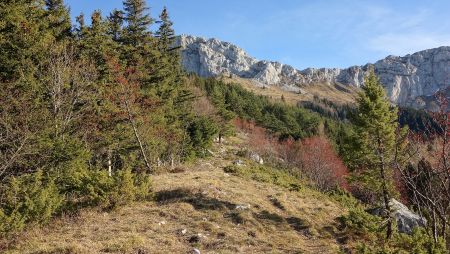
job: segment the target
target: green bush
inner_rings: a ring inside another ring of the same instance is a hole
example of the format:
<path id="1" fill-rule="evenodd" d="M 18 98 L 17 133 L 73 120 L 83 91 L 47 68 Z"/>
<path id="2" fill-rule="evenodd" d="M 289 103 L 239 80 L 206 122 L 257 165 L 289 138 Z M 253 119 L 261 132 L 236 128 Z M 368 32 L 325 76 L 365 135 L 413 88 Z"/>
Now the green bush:
<path id="1" fill-rule="evenodd" d="M 7 232 L 21 230 L 28 223 L 45 223 L 62 208 L 63 204 L 64 198 L 59 192 L 55 182 L 50 178 L 44 176 L 41 170 L 35 173 L 23 175 L 18 177 L 12 177 L 6 184 L 2 186 L 2 190 L 0 211 L 0 234 L 6 234 Z"/>
<path id="2" fill-rule="evenodd" d="M 206 151 L 211 145 L 213 141 L 214 136 L 218 134 L 219 130 L 217 124 L 212 120 L 204 116 L 200 116 L 193 120 L 187 129 L 190 139 L 190 143 L 193 155 L 192 153 L 189 157 L 196 157 L 194 156 L 204 157 L 207 155 Z"/>
<path id="3" fill-rule="evenodd" d="M 356 249 L 356 253 L 361 254 L 371 254 L 375 253 L 380 254 L 444 254 L 448 253 L 443 239 L 439 239 L 437 243 L 434 243 L 434 240 L 426 233 L 424 229 L 415 229 L 412 235 L 400 234 L 395 234 L 391 240 L 383 244 L 369 243 L 360 243 Z"/>
<path id="4" fill-rule="evenodd" d="M 339 219 L 341 223 L 341 227 L 347 234 L 349 236 L 356 239 L 361 239 L 374 241 L 377 237 L 377 234 L 381 232 L 382 218 L 374 216 L 368 213 L 358 206 L 357 208 L 350 209 L 348 215 L 340 217 Z"/>
<path id="5" fill-rule="evenodd" d="M 111 178 L 105 170 L 91 170 L 82 166 L 78 166 L 64 171 L 59 183 L 61 193 L 66 193 L 67 197 L 67 209 L 77 210 L 81 207 L 91 206 L 112 207 L 125 204 L 137 200 L 145 200 L 151 198 L 151 183 L 150 176 L 145 174 L 140 174 L 134 173 L 129 169 L 122 170 L 117 172 Z"/>
<path id="6" fill-rule="evenodd" d="M 90 170 L 85 167 L 74 167 L 63 171 L 52 171 L 57 177 L 44 176 L 43 171 L 11 178 L 4 184 L 0 186 L 1 193 L 0 198 L 0 235 L 6 235 L 12 232 L 20 231 L 28 224 L 42 224 L 48 222 L 56 213 L 64 211 L 75 211 L 83 207 L 91 207 L 98 206 L 102 208 L 111 208 L 129 203 L 138 200 L 149 200 L 152 196 L 151 180 L 149 175 L 132 173 L 130 169 L 117 172 L 113 177 L 109 177 L 106 171 Z"/>
<path id="7" fill-rule="evenodd" d="M 66 193 L 66 209 L 74 210 L 88 206 L 102 206 L 104 207 L 109 206 L 109 195 L 113 190 L 115 183 L 113 178 L 108 176 L 107 171 L 91 170 L 83 165 L 74 165 L 74 167 L 68 168 L 61 172 L 58 183 L 61 193 Z"/>
<path id="8" fill-rule="evenodd" d="M 355 248 L 356 253 L 363 254 L 371 254 L 375 253 L 380 254 L 442 254 L 447 253 L 444 239 L 440 239 L 435 244 L 433 238 L 429 236 L 423 228 L 416 228 L 412 235 L 395 232 L 391 239 L 386 239 L 386 235 L 384 231 L 382 219 L 379 217 L 371 215 L 366 212 L 360 207 L 350 208 L 349 214 L 340 218 L 341 225 L 340 230 L 348 237 L 359 244 Z"/>
<path id="9" fill-rule="evenodd" d="M 114 192 L 110 194 L 110 201 L 113 206 L 123 205 L 139 200 L 146 200 L 151 198 L 151 181 L 149 176 L 143 175 L 134 174 L 128 169 L 121 171 L 114 177 L 115 185 Z"/>
<path id="10" fill-rule="evenodd" d="M 408 253 L 417 254 L 443 254 L 448 253 L 445 243 L 444 239 L 439 238 L 436 244 L 432 237 L 426 233 L 425 229 L 421 228 L 415 228 L 411 236 L 404 234 L 398 234 L 394 237 L 396 238 L 394 244 L 391 244 L 397 249 L 403 249 L 409 251 Z"/>
<path id="11" fill-rule="evenodd" d="M 362 206 L 361 202 L 352 195 L 351 193 L 344 189 L 337 189 L 328 193 L 329 196 L 343 206 L 348 208 L 351 209 L 355 209 Z"/>
<path id="12" fill-rule="evenodd" d="M 135 198 L 138 201 L 151 200 L 153 197 L 152 181 L 150 176 L 146 174 L 135 174 L 134 177 L 134 183 L 136 187 Z"/>

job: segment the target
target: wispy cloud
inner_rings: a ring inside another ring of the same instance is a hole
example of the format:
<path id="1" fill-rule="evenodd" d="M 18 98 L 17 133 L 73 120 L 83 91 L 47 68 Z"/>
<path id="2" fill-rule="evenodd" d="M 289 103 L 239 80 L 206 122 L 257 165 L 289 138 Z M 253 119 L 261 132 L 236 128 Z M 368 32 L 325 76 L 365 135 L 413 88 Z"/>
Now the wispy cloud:
<path id="1" fill-rule="evenodd" d="M 383 34 L 376 36 L 370 40 L 368 45 L 370 49 L 391 55 L 404 55 L 416 52 L 422 50 L 442 46 L 446 46 L 450 45 L 450 35 L 434 34 L 425 33 L 419 32 L 413 32 L 409 33 L 391 33 Z"/>
<path id="2" fill-rule="evenodd" d="M 450 21 L 439 9 L 416 5 L 404 6 L 406 5 L 397 6 L 388 1 L 361 1 L 347 0 L 330 2 L 318 0 L 295 9 L 285 10 L 274 14 L 271 18 L 272 22 L 265 28 L 269 30 L 279 29 L 284 27 L 286 31 L 290 31 L 296 35 L 291 35 L 294 39 L 303 40 L 317 41 L 317 45 L 322 45 L 326 48 L 334 48 L 339 52 L 355 56 L 359 54 L 372 55 L 379 57 L 390 55 L 403 55 L 422 50 L 446 45 L 450 45 Z"/>
<path id="3" fill-rule="evenodd" d="M 450 0 L 435 0 L 427 2 L 419 0 L 313 0 L 244 0 L 228 0 L 226 6 L 219 1 L 201 0 L 193 1 L 188 4 L 178 0 L 160 0 L 170 2 L 175 6 L 182 6 L 176 17 L 184 14 L 185 19 L 177 19 L 175 23 L 179 32 L 215 37 L 238 45 L 257 58 L 284 62 L 298 68 L 315 67 L 344 67 L 363 64 L 376 61 L 388 55 L 403 55 L 426 49 L 450 44 L 450 19 L 446 11 L 450 8 Z"/>

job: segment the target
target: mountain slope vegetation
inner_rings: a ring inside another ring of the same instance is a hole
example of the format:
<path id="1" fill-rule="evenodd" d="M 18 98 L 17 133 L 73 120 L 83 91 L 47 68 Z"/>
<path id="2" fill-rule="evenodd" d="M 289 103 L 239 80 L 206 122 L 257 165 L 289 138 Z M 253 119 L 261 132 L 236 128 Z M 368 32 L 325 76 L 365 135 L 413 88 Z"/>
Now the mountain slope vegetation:
<path id="1" fill-rule="evenodd" d="M 145 0 L 123 0 L 123 9 L 116 9 L 107 15 L 95 10 L 86 23 L 84 14 L 80 14 L 75 25 L 71 21 L 69 11 L 63 0 L 10 0 L 0 2 L 0 161 L 0 252 L 12 253 L 183 253 L 187 252 L 234 253 L 445 253 L 449 241 L 450 220 L 448 148 L 449 118 L 445 97 L 441 96 L 440 111 L 423 115 L 414 113 L 399 122 L 396 108 L 390 104 L 380 81 L 371 70 L 354 105 L 336 104 L 317 94 L 311 104 L 292 103 L 291 98 L 276 99 L 246 90 L 242 85 L 215 78 L 206 79 L 185 73 L 181 66 L 180 49 L 175 46 L 176 36 L 168 11 L 165 7 L 157 19 L 151 16 Z M 429 224 L 414 226 L 410 231 L 401 231 L 390 205 L 392 198 L 402 199 Z M 399 125 L 415 121 L 417 132 L 410 132 Z M 381 211 L 376 217 L 369 212 L 377 209 Z M 342 102 L 351 101 L 352 94 Z"/>
<path id="2" fill-rule="evenodd" d="M 32 229 L 22 236 L 17 245 L 13 244 L 7 253 L 188 253 L 195 248 L 207 253 L 336 253 L 339 249 L 339 245 L 333 234 L 335 219 L 345 213 L 345 209 L 335 201 L 325 195 L 307 188 L 292 190 L 283 186 L 284 181 L 300 182 L 288 175 L 278 174 L 279 184 L 272 183 L 268 179 L 276 177 L 269 172 L 276 169 L 268 169 L 267 173 L 258 173 L 259 179 L 254 176 L 250 179 L 236 174 L 224 172 L 224 168 L 232 164 L 237 143 L 241 143 L 243 138 L 234 138 L 223 145 L 215 145 L 213 151 L 215 156 L 179 168 L 173 172 L 161 172 L 152 178 L 155 198 L 155 202 L 139 202 L 108 212 L 85 210 L 75 218 L 68 217 L 56 220 L 49 227 Z M 259 167 L 250 160 L 244 159 L 247 167 Z"/>

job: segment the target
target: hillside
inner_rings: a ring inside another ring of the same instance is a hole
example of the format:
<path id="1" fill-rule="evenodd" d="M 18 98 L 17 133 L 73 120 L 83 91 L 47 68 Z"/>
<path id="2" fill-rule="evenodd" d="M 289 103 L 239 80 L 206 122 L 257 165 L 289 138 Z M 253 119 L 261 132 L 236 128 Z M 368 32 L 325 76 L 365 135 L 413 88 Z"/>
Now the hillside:
<path id="1" fill-rule="evenodd" d="M 445 254 L 450 246 L 450 187 L 448 134 L 450 129 L 447 94 L 434 94 L 439 88 L 448 90 L 449 47 L 442 47 L 402 57 L 389 57 L 373 65 L 346 69 L 308 69 L 301 71 L 280 63 L 257 60 L 230 43 L 187 36 L 178 37 L 168 10 L 165 6 L 157 17 L 152 16 L 146 0 L 122 0 L 122 6 L 106 15 L 98 8 L 88 18 L 81 13 L 73 24 L 71 10 L 64 0 L 0 1 L 0 164 L 0 253 L 59 254 L 116 253 L 246 253 Z M 435 106 L 435 112 L 400 109 L 392 104 L 408 104 L 412 100 L 424 107 Z"/>
<path id="2" fill-rule="evenodd" d="M 57 219 L 51 222 L 49 226 L 29 230 L 18 238 L 5 253 L 173 253 L 191 253 L 195 247 L 203 253 L 336 253 L 339 249 L 339 245 L 333 234 L 335 219 L 345 213 L 345 209 L 327 196 L 309 189 L 302 185 L 299 191 L 293 191 L 283 186 L 281 176 L 278 185 L 261 179 L 275 177 L 261 173 L 250 177 L 254 180 L 224 172 L 223 168 L 239 157 L 233 154 L 245 144 L 247 137 L 241 133 L 223 146 L 216 144 L 213 149 L 213 157 L 180 167 L 175 173 L 162 172 L 153 177 L 155 196 L 155 202 L 137 203 L 111 211 L 83 210 L 79 216 Z M 255 166 L 254 162 L 244 159 L 246 167 Z"/>
<path id="3" fill-rule="evenodd" d="M 276 86 L 262 86 L 264 87 L 257 86 L 250 80 L 237 77 L 222 76 L 218 79 L 230 84 L 240 84 L 243 88 L 256 94 L 266 96 L 276 101 L 280 101 L 281 97 L 287 104 L 296 105 L 300 102 L 309 102 L 314 101 L 314 97 L 325 99 L 338 105 L 353 104 L 357 96 L 357 92 L 361 89 L 354 87 L 348 87 L 341 84 L 337 84 L 331 85 L 323 83 L 319 83 L 312 86 L 305 86 L 298 92 L 292 92 Z"/>

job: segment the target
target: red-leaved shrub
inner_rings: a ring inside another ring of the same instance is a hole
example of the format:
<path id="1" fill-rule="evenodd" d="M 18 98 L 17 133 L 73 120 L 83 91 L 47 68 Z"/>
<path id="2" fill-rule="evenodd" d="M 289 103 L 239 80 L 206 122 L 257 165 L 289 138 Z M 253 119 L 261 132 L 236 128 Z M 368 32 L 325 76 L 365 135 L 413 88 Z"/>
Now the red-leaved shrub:
<path id="1" fill-rule="evenodd" d="M 248 145 L 254 151 L 264 156 L 271 161 L 276 160 L 288 165 L 296 170 L 298 175 L 305 177 L 311 181 L 317 188 L 323 191 L 328 191 L 339 187 L 349 189 L 345 177 L 348 173 L 347 168 L 337 154 L 328 139 L 320 136 L 312 137 L 297 141 L 291 138 L 281 141 L 275 135 L 271 134 L 265 129 L 258 126 L 253 122 L 240 119 L 235 119 L 234 123 L 236 127 L 247 134 L 249 138 Z"/>

